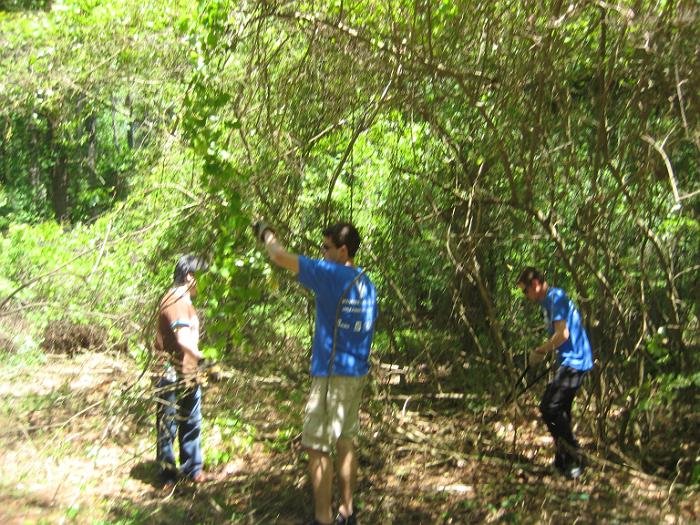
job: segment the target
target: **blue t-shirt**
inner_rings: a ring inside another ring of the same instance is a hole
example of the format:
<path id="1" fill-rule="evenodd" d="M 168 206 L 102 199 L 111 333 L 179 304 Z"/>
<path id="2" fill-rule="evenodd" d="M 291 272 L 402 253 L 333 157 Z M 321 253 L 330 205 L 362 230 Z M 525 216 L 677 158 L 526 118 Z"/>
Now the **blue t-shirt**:
<path id="1" fill-rule="evenodd" d="M 311 368 L 311 375 L 324 377 L 329 375 L 329 365 L 333 346 L 334 330 L 339 303 L 342 297 L 338 318 L 334 363 L 332 369 L 332 375 L 355 376 L 365 376 L 370 368 L 368 360 L 377 314 L 377 300 L 375 287 L 366 274 L 362 274 L 357 280 L 353 281 L 361 271 L 360 268 L 342 265 L 332 262 L 299 256 L 299 265 L 298 281 L 315 293 L 316 310 L 315 329 L 312 347 Z"/>
<path id="2" fill-rule="evenodd" d="M 591 348 L 588 337 L 577 308 L 564 291 L 558 288 L 549 287 L 545 297 L 540 303 L 544 316 L 547 329 L 550 335 L 554 333 L 554 322 L 564 320 L 569 331 L 569 339 L 558 348 L 558 361 L 561 366 L 567 366 L 579 371 L 589 371 L 593 365 Z"/>

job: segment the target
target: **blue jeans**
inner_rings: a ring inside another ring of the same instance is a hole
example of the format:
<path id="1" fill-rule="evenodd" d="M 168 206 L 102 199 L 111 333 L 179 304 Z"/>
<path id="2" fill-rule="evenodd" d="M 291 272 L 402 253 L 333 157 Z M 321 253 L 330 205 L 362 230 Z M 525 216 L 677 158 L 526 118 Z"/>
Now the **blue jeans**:
<path id="1" fill-rule="evenodd" d="M 177 473 L 173 443 L 177 433 L 179 445 L 180 469 L 181 474 L 187 477 L 192 477 L 202 470 L 203 463 L 200 438 L 202 418 L 201 411 L 201 388 L 197 385 L 191 387 L 179 386 L 178 383 L 161 378 L 157 385 L 158 389 L 156 396 L 157 408 L 157 458 L 162 470 L 162 475 L 165 481 L 175 480 Z"/>

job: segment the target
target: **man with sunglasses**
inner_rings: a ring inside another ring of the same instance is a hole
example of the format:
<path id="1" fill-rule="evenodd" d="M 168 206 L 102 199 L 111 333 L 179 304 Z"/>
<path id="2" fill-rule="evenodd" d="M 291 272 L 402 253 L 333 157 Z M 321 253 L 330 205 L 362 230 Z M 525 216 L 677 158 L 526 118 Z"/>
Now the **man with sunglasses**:
<path id="1" fill-rule="evenodd" d="M 549 352 L 557 351 L 558 367 L 552 382 L 548 384 L 540 404 L 541 413 L 555 444 L 555 467 L 569 479 L 576 479 L 582 474 L 584 466 L 582 459 L 577 451 L 579 446 L 573 434 L 571 420 L 571 409 L 573 401 L 584 376 L 593 366 L 591 346 L 579 312 L 575 305 L 562 289 L 549 286 L 541 272 L 531 266 L 523 270 L 518 279 L 517 284 L 529 301 L 538 303 L 542 310 L 550 338 L 542 345 L 532 350 L 529 356 L 529 365 L 534 366 L 540 363 Z"/>
<path id="2" fill-rule="evenodd" d="M 315 327 L 311 355 L 311 390 L 305 410 L 302 443 L 309 455 L 309 471 L 314 497 L 314 524 L 355 524 L 356 520 L 353 504 L 353 492 L 357 476 L 357 460 L 353 440 L 359 426 L 359 409 L 361 394 L 369 368 L 369 356 L 377 313 L 377 300 L 375 287 L 363 270 L 355 266 L 353 260 L 360 243 L 359 233 L 352 224 L 343 222 L 332 225 L 323 231 L 323 259 L 315 259 L 289 253 L 278 240 L 273 229 L 263 222 L 257 222 L 253 227 L 256 238 L 263 243 L 272 262 L 294 273 L 301 284 L 314 292 L 316 307 Z M 330 454 L 335 448 L 340 497 L 339 512 L 333 522 L 332 500 L 333 462 Z"/>

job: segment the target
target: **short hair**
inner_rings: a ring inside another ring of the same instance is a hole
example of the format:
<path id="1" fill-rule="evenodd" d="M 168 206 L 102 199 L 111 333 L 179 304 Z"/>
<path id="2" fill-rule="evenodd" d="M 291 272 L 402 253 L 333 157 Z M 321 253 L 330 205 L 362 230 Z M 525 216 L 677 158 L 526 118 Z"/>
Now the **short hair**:
<path id="1" fill-rule="evenodd" d="M 340 247 L 344 244 L 347 248 L 349 257 L 353 259 L 359 247 L 361 239 L 358 231 L 353 224 L 346 222 L 339 222 L 324 229 L 323 234 L 324 237 L 330 237 L 336 247 Z"/>
<path id="2" fill-rule="evenodd" d="M 175 285 L 183 285 L 186 281 L 186 276 L 189 274 L 193 274 L 208 270 L 208 264 L 201 258 L 191 254 L 187 254 L 180 257 L 175 267 L 173 275 L 173 280 Z"/>
<path id="3" fill-rule="evenodd" d="M 537 280 L 541 283 L 545 282 L 545 278 L 543 273 L 533 267 L 526 267 L 521 273 L 518 279 L 517 284 L 523 284 L 526 288 L 529 287 L 533 280 Z"/>

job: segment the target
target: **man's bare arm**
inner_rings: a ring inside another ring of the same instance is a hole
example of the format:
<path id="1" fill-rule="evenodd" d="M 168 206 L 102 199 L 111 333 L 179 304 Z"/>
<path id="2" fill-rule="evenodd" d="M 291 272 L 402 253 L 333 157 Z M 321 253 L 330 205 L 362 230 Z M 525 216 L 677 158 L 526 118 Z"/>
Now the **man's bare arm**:
<path id="1" fill-rule="evenodd" d="M 554 321 L 554 334 L 542 345 L 534 350 L 544 355 L 555 350 L 569 338 L 569 332 L 567 324 L 565 320 Z"/>
<path id="2" fill-rule="evenodd" d="M 531 351 L 529 358 L 529 364 L 536 364 L 543 360 L 547 354 L 554 351 L 569 338 L 570 335 L 567 324 L 565 320 L 554 321 L 554 334 L 544 344 Z"/>
<path id="3" fill-rule="evenodd" d="M 299 271 L 299 259 L 298 255 L 288 252 L 277 239 L 274 232 L 268 228 L 262 235 L 264 245 L 271 261 L 275 264 L 292 272 L 296 275 Z"/>

